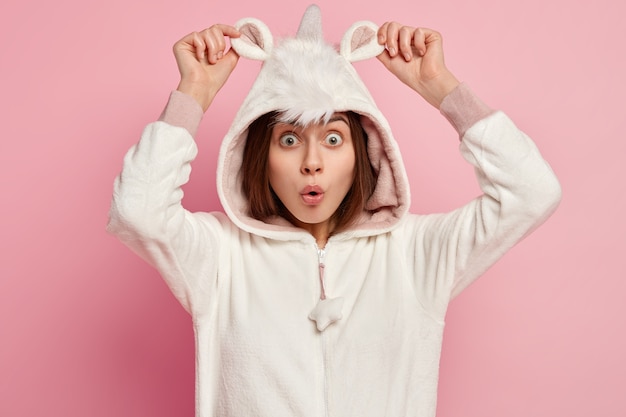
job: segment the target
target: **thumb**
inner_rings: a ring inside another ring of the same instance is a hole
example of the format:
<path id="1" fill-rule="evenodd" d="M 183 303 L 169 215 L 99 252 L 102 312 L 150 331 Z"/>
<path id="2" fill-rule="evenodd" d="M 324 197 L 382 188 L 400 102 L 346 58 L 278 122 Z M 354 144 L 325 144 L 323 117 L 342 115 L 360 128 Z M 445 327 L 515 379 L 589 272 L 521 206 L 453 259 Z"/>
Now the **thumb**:
<path id="1" fill-rule="evenodd" d="M 383 63 L 383 65 L 387 68 L 389 68 L 391 63 L 391 58 L 387 50 L 386 49 L 376 57 L 379 61 Z"/>
<path id="2" fill-rule="evenodd" d="M 226 54 L 220 59 L 220 62 L 224 65 L 229 68 L 230 71 L 233 71 L 237 64 L 239 59 L 239 56 L 233 48 L 230 48 Z"/>

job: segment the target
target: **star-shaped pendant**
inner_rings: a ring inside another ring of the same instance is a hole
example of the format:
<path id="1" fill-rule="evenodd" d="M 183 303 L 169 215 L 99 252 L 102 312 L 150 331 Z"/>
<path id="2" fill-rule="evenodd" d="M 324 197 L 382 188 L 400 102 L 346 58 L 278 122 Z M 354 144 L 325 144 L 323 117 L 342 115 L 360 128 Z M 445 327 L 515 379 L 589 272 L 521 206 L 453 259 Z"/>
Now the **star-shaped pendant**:
<path id="1" fill-rule="evenodd" d="M 331 324 L 343 318 L 342 309 L 344 301 L 344 297 L 339 297 L 337 298 L 327 298 L 319 301 L 315 308 L 309 315 L 309 319 L 310 319 L 316 322 L 316 326 L 319 331 L 323 331 Z"/>

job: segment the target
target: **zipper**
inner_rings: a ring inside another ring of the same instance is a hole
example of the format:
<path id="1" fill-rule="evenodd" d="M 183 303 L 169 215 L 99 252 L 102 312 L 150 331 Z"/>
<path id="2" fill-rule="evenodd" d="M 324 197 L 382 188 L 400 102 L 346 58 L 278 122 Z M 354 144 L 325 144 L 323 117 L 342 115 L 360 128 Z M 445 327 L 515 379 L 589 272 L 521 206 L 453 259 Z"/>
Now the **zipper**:
<path id="1" fill-rule="evenodd" d="M 323 376 L 323 414 L 325 417 L 329 417 L 329 388 L 328 375 L 327 352 L 327 344 L 326 340 L 327 336 L 325 332 L 320 333 L 321 352 L 322 356 Z"/>
<path id="2" fill-rule="evenodd" d="M 315 244 L 318 256 L 319 273 L 320 287 L 320 300 L 326 300 L 325 284 L 324 277 L 326 249 L 321 249 Z"/>
<path id="3" fill-rule="evenodd" d="M 323 413 L 324 417 L 329 417 L 329 400 L 328 375 L 327 338 L 326 334 L 322 331 L 320 334 L 320 342 L 322 362 L 323 390 Z M 315 243 L 315 247 L 317 251 L 319 272 L 320 292 L 319 300 L 322 301 L 326 299 L 325 282 L 325 278 L 324 274 L 325 270 L 325 263 L 326 249 L 320 248 Z"/>

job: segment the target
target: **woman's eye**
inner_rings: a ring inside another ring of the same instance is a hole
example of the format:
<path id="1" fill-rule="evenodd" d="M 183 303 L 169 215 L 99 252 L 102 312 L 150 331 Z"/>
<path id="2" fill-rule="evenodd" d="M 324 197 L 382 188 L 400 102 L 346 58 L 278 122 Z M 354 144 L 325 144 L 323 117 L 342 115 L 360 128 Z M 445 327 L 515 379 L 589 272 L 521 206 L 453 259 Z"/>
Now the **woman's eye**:
<path id="1" fill-rule="evenodd" d="M 331 133 L 326 137 L 325 141 L 328 145 L 332 146 L 336 146 L 340 145 L 343 141 L 342 137 L 339 134 L 335 133 Z"/>
<path id="2" fill-rule="evenodd" d="M 280 144 L 287 147 L 293 146 L 297 144 L 298 140 L 296 136 L 292 134 L 284 134 L 284 135 L 280 137 Z"/>

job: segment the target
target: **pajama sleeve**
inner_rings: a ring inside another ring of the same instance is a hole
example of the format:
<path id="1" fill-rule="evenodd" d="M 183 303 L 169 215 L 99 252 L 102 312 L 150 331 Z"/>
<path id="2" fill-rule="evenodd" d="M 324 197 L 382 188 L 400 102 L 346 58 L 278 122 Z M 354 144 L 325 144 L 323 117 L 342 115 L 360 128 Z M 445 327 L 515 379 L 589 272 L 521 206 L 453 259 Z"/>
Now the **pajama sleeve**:
<path id="1" fill-rule="evenodd" d="M 409 249 L 415 271 L 417 292 L 423 303 L 442 312 L 450 299 L 458 294 L 492 265 L 508 250 L 543 223 L 554 211 L 560 202 L 561 194 L 560 185 L 552 169 L 543 158 L 534 142 L 523 132 L 502 112 L 491 110 L 471 92 L 467 86 L 463 84 L 442 102 L 441 111 L 456 129 L 461 139 L 460 151 L 465 160 L 474 166 L 476 176 L 483 194 L 464 206 L 449 213 L 415 216 L 409 227 L 413 242 Z"/>
<path id="2" fill-rule="evenodd" d="M 183 208 L 181 203 L 183 196 L 182 186 L 188 181 L 191 169 L 190 164 L 197 154 L 197 147 L 191 135 L 195 132 L 202 116 L 202 110 L 194 106 L 191 98 L 178 92 L 173 92 L 160 120 L 150 124 L 144 130 L 138 143 L 132 146 L 125 156 L 122 170 L 115 180 L 107 230 L 116 236 L 125 244 L 159 271 L 176 297 L 187 311 L 193 314 L 200 314 L 195 309 L 204 303 L 195 302 L 196 299 L 210 300 L 216 283 L 216 261 L 219 256 L 219 243 L 222 229 L 218 217 L 207 213 L 192 213 Z"/>

